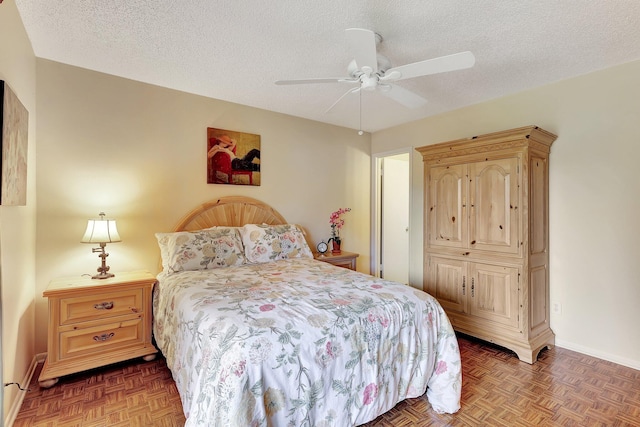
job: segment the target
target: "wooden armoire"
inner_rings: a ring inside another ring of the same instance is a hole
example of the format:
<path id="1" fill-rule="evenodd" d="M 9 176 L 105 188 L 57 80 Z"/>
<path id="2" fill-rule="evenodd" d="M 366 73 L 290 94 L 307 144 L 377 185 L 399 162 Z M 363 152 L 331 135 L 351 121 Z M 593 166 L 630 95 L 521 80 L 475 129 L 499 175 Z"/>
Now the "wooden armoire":
<path id="1" fill-rule="evenodd" d="M 437 298 L 447 313 L 455 330 L 512 349 L 523 362 L 534 363 L 541 348 L 553 346 L 555 337 L 549 326 L 549 218 L 548 214 L 549 162 L 550 148 L 556 136 L 535 126 L 530 126 L 417 148 L 424 158 L 424 290 Z"/>

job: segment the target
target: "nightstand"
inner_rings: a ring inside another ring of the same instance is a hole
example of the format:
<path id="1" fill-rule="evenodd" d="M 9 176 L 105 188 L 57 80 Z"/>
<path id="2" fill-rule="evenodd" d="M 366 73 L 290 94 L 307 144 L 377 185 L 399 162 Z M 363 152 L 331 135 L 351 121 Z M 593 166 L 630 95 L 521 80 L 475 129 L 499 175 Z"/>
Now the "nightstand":
<path id="1" fill-rule="evenodd" d="M 151 341 L 152 331 L 151 327 L 152 311 L 151 295 L 156 279 L 152 274 L 146 271 L 116 273 L 115 277 L 106 279 L 92 279 L 88 276 L 79 276 L 56 279 L 52 280 L 42 295 L 48 298 L 49 313 L 47 358 L 39 378 L 40 387 L 49 388 L 57 383 L 60 376 L 66 375 L 142 356 L 147 361 L 154 359 L 158 350 L 153 345 Z"/>
<path id="2" fill-rule="evenodd" d="M 356 259 L 360 254 L 344 251 L 339 254 L 334 254 L 329 251 L 323 255 L 314 252 L 314 258 L 317 260 L 329 263 L 338 266 L 350 269 L 356 271 Z"/>

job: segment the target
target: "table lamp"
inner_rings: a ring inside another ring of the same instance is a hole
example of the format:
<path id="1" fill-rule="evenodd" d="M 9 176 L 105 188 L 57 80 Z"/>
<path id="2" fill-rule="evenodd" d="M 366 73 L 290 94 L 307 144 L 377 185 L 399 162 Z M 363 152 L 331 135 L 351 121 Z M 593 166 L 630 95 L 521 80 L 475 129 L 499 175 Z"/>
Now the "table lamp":
<path id="1" fill-rule="evenodd" d="M 92 248 L 92 253 L 98 253 L 102 261 L 100 266 L 97 270 L 99 274 L 92 276 L 92 279 L 104 279 L 114 277 L 114 274 L 108 272 L 110 267 L 106 265 L 106 258 L 109 254 L 105 252 L 105 247 L 107 243 L 121 242 L 117 229 L 115 219 L 107 219 L 104 212 L 99 213 L 100 218 L 93 219 L 89 219 L 85 233 L 81 240 L 82 243 L 97 243 L 101 246 L 98 248 Z"/>

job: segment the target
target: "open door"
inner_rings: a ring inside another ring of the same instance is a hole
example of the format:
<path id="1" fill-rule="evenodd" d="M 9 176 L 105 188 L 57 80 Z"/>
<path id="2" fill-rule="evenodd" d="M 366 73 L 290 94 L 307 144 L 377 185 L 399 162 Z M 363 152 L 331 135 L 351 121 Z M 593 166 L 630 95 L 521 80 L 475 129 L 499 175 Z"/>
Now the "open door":
<path id="1" fill-rule="evenodd" d="M 410 155 L 408 152 L 379 156 L 376 161 L 377 179 L 375 180 L 377 188 L 375 192 L 377 220 L 375 221 L 377 238 L 375 239 L 377 248 L 376 253 L 378 262 L 375 271 L 377 275 L 385 279 L 407 284 L 409 280 L 409 224 L 410 212 L 409 208 L 410 176 Z"/>

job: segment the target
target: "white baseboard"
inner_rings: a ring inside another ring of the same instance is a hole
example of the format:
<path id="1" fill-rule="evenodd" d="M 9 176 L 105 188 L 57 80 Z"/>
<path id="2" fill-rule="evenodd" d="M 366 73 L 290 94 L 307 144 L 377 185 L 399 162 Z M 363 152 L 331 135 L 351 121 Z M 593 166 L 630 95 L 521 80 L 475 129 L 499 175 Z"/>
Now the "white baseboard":
<path id="1" fill-rule="evenodd" d="M 7 415 L 5 418 L 4 423 L 5 427 L 12 427 L 19 412 L 23 402 L 26 394 L 26 390 L 20 390 L 17 395 L 13 402 Z M 46 356 L 46 352 L 35 356 L 32 361 L 28 370 L 24 378 L 21 383 L 24 388 L 28 388 L 30 384 L 37 367 L 38 363 L 43 362 Z"/>
<path id="2" fill-rule="evenodd" d="M 570 342 L 556 339 L 555 345 L 559 347 L 574 351 L 591 356 L 628 367 L 638 370 L 640 370 L 640 361 L 628 359 L 597 350 Z"/>

